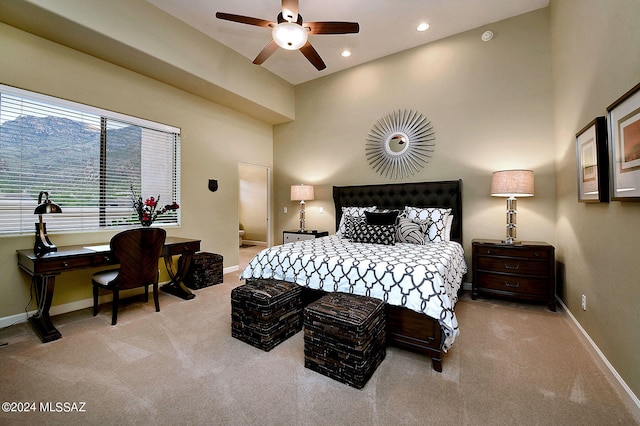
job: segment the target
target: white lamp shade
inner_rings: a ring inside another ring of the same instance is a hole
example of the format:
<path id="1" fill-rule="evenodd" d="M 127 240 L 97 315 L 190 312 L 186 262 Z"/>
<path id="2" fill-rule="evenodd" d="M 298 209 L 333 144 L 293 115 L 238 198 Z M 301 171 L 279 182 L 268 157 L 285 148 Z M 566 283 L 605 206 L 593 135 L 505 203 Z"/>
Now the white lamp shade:
<path id="1" fill-rule="evenodd" d="M 291 185 L 291 201 L 305 201 L 314 200 L 314 186 L 310 185 Z"/>
<path id="2" fill-rule="evenodd" d="M 492 196 L 505 197 L 525 197 L 534 195 L 534 175 L 532 170 L 505 170 L 503 171 L 497 171 L 492 174 L 491 193 Z"/>
<path id="3" fill-rule="evenodd" d="M 300 25 L 290 22 L 283 22 L 275 26 L 272 31 L 272 37 L 278 46 L 288 50 L 297 50 L 306 44 L 308 37 L 307 31 Z"/>

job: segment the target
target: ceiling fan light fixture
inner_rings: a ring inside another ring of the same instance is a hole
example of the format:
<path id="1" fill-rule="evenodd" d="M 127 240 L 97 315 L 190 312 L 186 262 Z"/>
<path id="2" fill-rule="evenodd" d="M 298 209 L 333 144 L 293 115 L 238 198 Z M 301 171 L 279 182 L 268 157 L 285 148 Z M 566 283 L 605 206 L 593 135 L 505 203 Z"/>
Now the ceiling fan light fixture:
<path id="1" fill-rule="evenodd" d="M 276 44 L 284 49 L 291 50 L 297 50 L 306 44 L 308 37 L 307 31 L 299 24 L 290 22 L 282 22 L 275 26 L 272 31 L 272 37 Z"/>

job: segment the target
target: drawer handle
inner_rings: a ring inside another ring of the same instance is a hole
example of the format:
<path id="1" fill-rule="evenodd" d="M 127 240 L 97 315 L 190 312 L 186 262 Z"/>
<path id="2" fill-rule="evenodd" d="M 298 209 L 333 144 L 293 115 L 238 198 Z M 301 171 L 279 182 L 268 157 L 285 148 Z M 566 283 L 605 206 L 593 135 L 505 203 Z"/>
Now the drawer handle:
<path id="1" fill-rule="evenodd" d="M 511 284 L 505 281 L 505 283 L 504 281 L 505 286 L 512 288 L 518 288 L 520 284 L 519 282 L 515 283 L 516 284 Z"/>
<path id="2" fill-rule="evenodd" d="M 104 259 L 105 262 L 110 262 L 110 258 L 109 256 L 105 256 Z"/>
<path id="3" fill-rule="evenodd" d="M 64 261 L 63 260 L 62 265 L 63 267 L 67 267 L 69 266 L 68 262 Z"/>
<path id="4" fill-rule="evenodd" d="M 506 263 L 504 263 L 504 267 L 507 269 L 512 270 L 519 270 L 519 264 L 517 264 L 514 266 L 512 266 Z"/>

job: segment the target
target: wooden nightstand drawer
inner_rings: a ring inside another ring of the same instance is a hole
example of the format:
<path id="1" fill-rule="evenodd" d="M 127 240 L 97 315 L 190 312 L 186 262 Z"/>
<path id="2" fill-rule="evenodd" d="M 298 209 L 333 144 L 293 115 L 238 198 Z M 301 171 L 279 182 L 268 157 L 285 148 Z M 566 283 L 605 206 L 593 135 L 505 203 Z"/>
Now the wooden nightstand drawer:
<path id="1" fill-rule="evenodd" d="M 504 274 L 506 275 L 483 273 L 479 273 L 480 286 L 483 288 L 505 292 L 516 293 L 523 295 L 534 295 L 546 297 L 547 285 L 548 280 L 545 278 L 534 278 L 530 277 Z"/>
<path id="2" fill-rule="evenodd" d="M 493 272 L 499 272 L 513 274 L 536 275 L 546 276 L 548 273 L 548 266 L 546 262 L 534 261 L 522 258 L 509 258 L 505 257 L 501 258 L 479 256 L 477 259 L 477 268 L 481 270 L 487 270 Z"/>
<path id="3" fill-rule="evenodd" d="M 495 246 L 479 246 L 477 249 L 477 254 L 481 256 L 485 255 L 492 256 L 521 257 L 531 259 L 548 259 L 550 255 L 549 249 L 518 246 L 501 246 L 497 245 Z"/>

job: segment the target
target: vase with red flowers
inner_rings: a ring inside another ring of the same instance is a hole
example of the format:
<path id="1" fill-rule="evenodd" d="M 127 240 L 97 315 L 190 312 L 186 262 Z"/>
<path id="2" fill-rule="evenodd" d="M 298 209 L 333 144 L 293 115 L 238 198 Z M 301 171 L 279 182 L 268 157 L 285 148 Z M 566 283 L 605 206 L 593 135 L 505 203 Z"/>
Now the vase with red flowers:
<path id="1" fill-rule="evenodd" d="M 151 226 L 158 217 L 168 211 L 174 211 L 180 208 L 176 202 L 159 207 L 160 195 L 156 197 L 150 197 L 144 200 L 141 195 L 136 193 L 131 186 L 132 199 L 134 211 L 135 211 L 142 226 Z"/>

